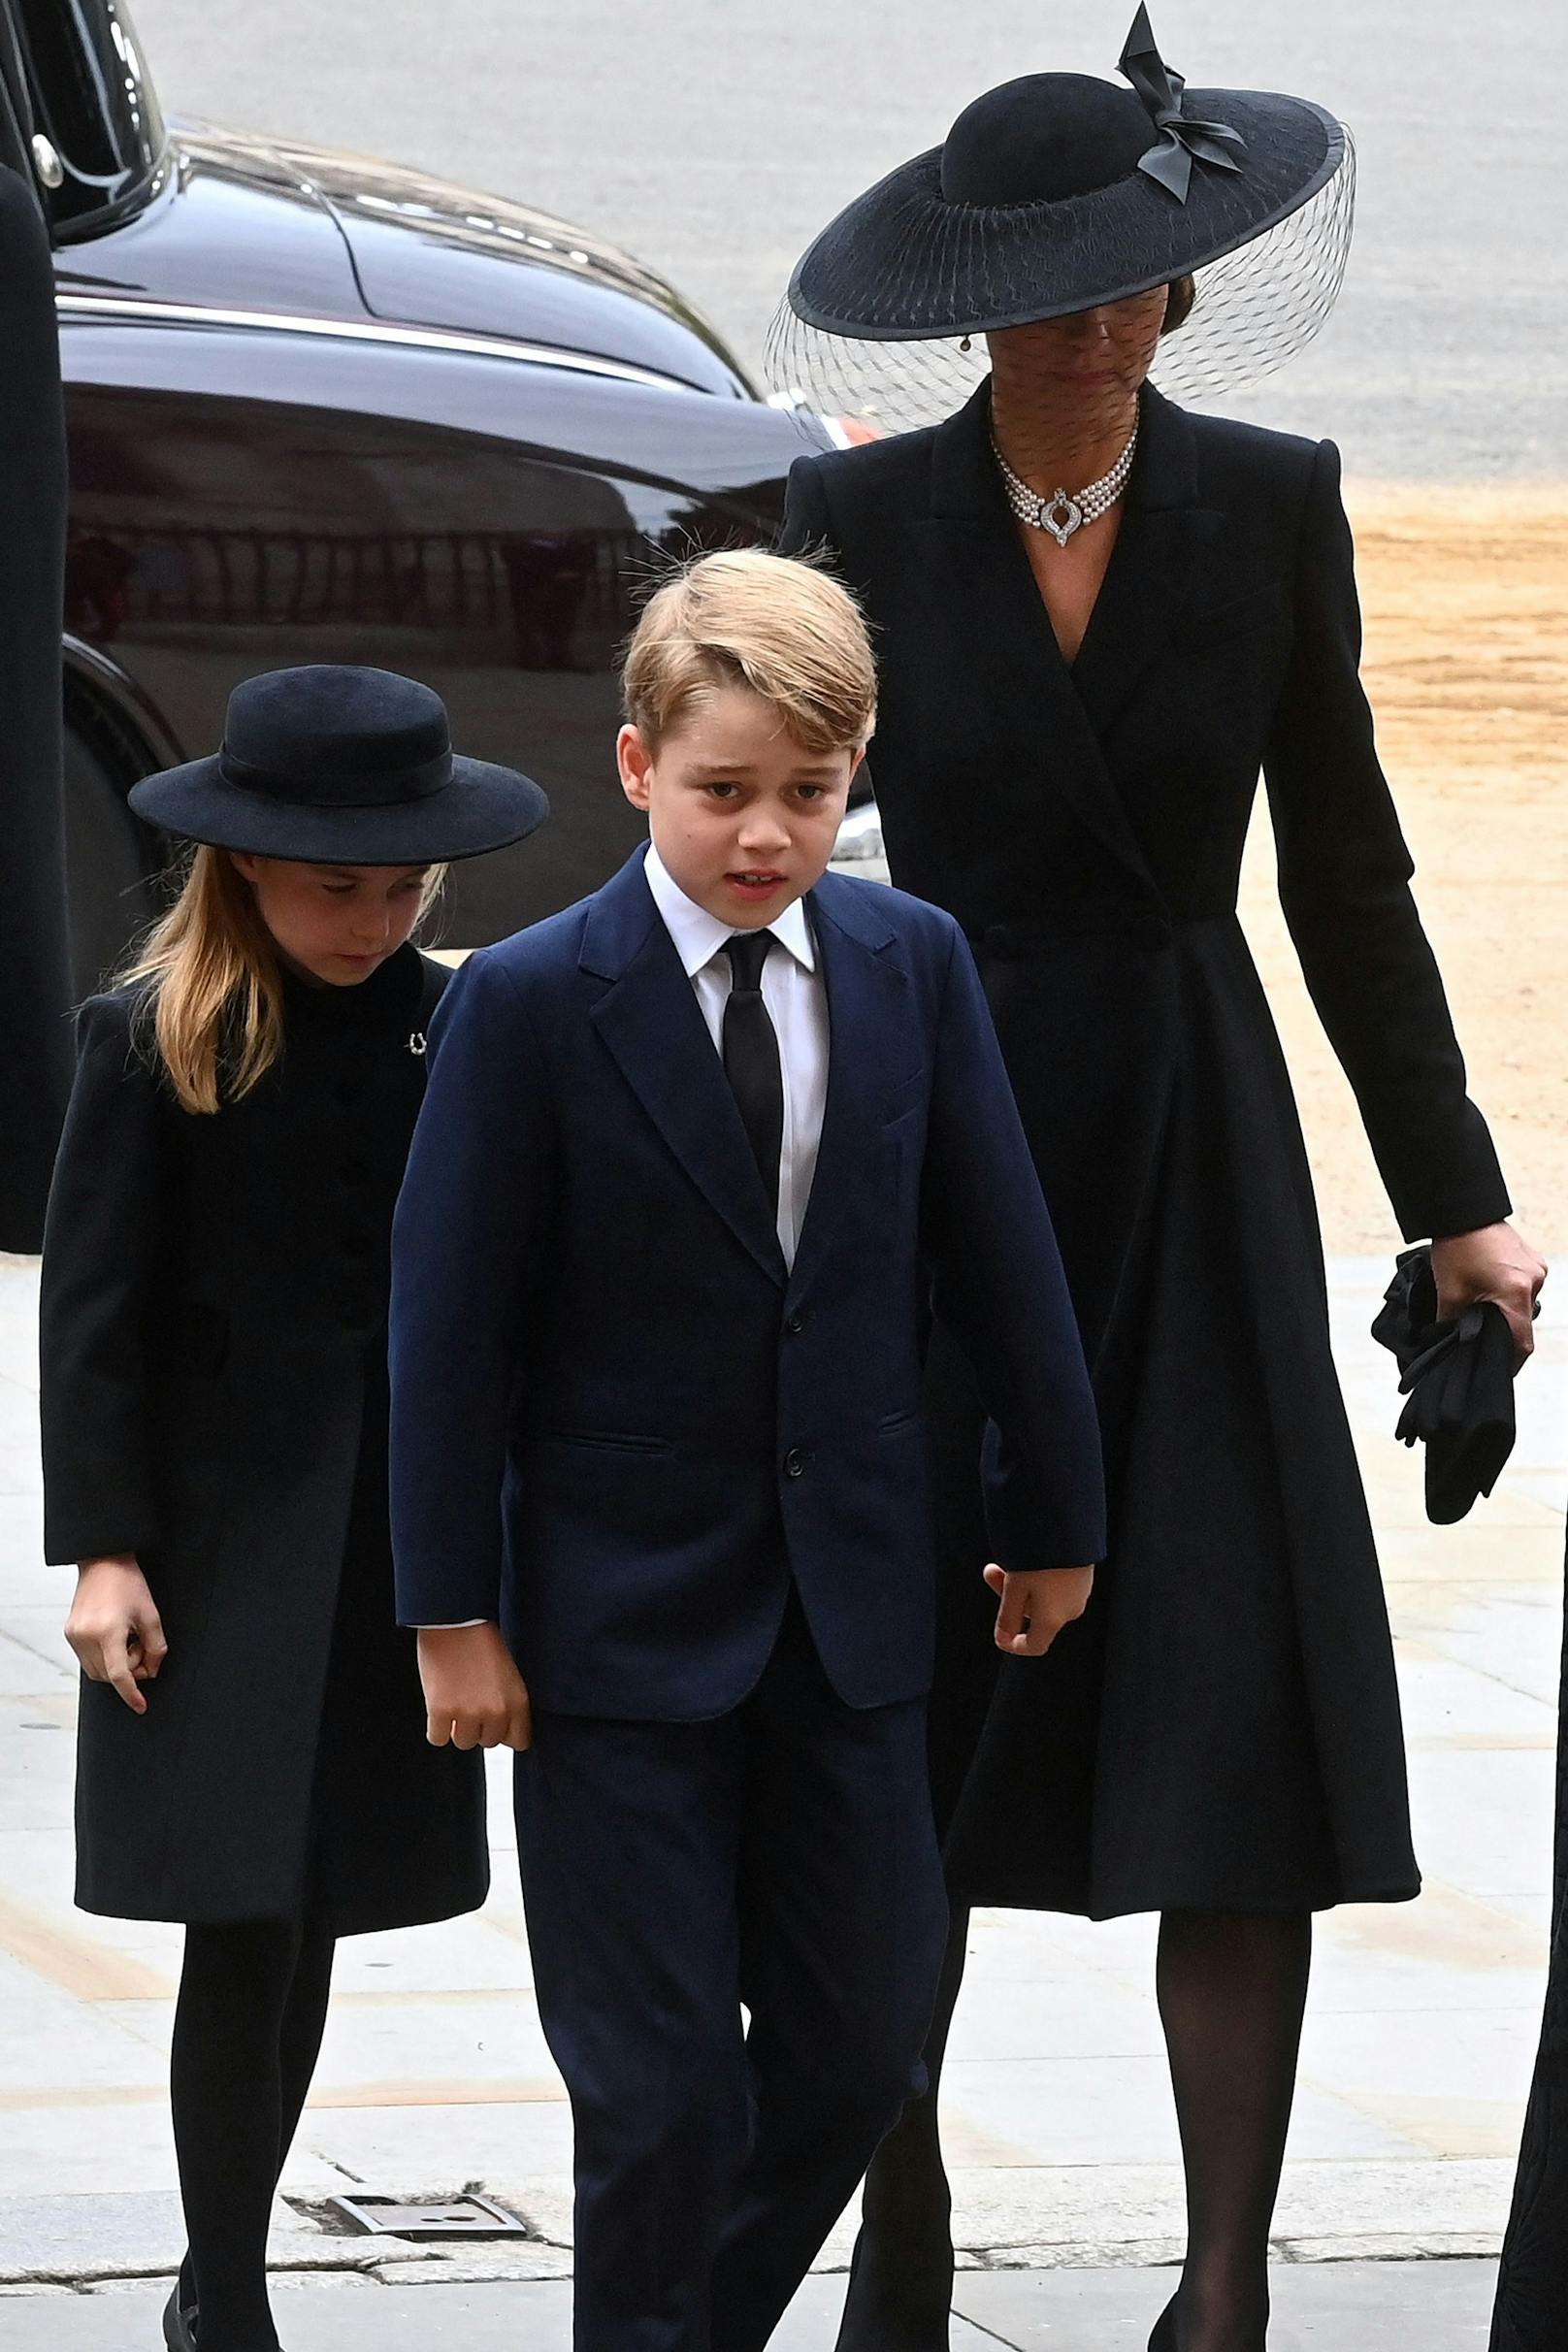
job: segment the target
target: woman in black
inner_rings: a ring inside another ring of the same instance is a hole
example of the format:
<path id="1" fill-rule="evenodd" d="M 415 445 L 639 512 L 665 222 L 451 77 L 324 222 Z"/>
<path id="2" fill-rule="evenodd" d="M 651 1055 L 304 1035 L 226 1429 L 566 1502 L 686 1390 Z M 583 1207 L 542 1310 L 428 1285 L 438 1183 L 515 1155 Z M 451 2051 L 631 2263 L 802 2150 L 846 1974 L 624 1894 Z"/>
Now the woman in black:
<path id="1" fill-rule="evenodd" d="M 882 181 L 827 229 L 795 274 L 781 370 L 792 386 L 880 376 L 883 398 L 937 375 L 936 337 L 989 345 L 990 375 L 941 425 L 797 464 L 783 543 L 824 550 L 866 601 L 882 665 L 874 778 L 894 881 L 954 911 L 974 943 L 1062 1246 L 1103 1412 L 1113 1542 L 1089 1616 L 1043 1661 L 977 1672 L 984 1531 L 973 1498 L 981 1418 L 962 1364 L 931 1364 L 948 1621 L 933 1712 L 933 1769 L 959 1924 L 931 2051 L 933 2093 L 908 2111 L 871 2172 L 840 2352 L 917 2352 L 945 2343 L 952 2267 L 933 2095 L 971 1903 L 1162 1916 L 1158 1977 L 1189 2183 L 1189 2249 L 1182 2286 L 1154 2339 L 1180 2352 L 1258 2352 L 1267 2330 L 1267 2240 L 1290 2113 L 1315 1910 L 1417 1893 L 1391 1646 L 1370 1529 L 1329 1349 L 1322 1258 L 1308 1168 L 1284 1062 L 1235 912 L 1241 853 L 1261 768 L 1278 842 L 1281 896 L 1315 1000 L 1356 1092 L 1404 1232 L 1433 1238 L 1444 1302 L 1497 1296 L 1525 1349 L 1540 1263 L 1505 1223 L 1510 1205 L 1485 1123 L 1472 1104 L 1357 675 L 1359 621 L 1336 449 L 1181 410 L 1146 382 L 1163 332 L 1192 313 L 1211 361 L 1311 326 L 1338 274 L 1349 217 L 1347 139 L 1321 108 L 1251 91 L 1182 92 L 1140 16 L 1122 64 L 1132 90 L 1076 76 L 1034 75 L 977 100 L 937 148 Z M 1226 307 L 1225 278 L 1251 242 L 1284 223 L 1296 268 Z"/>
<path id="2" fill-rule="evenodd" d="M 479 1906 L 488 1885 L 481 1757 L 429 1745 L 412 1637 L 395 1627 L 388 1520 L 386 1323 L 392 1213 L 424 1087 L 424 1032 L 447 974 L 408 942 L 444 860 L 500 846 L 534 830 L 546 803 L 529 779 L 451 757 L 441 701 L 427 688 L 377 670 L 315 668 L 254 678 L 233 694 L 222 753 L 138 785 L 132 802 L 150 823 L 199 843 L 182 891 L 127 984 L 82 1008 L 79 1064 L 48 1213 L 41 1299 L 47 1557 L 80 1567 L 68 1636 L 83 1667 L 77 1800 L 79 1904 L 101 1914 L 187 1924 L 172 2058 L 173 2121 L 190 2248 L 163 2325 L 173 2352 L 276 2352 L 264 2267 L 271 2205 L 316 2063 L 337 1937 L 445 1918 Z"/>

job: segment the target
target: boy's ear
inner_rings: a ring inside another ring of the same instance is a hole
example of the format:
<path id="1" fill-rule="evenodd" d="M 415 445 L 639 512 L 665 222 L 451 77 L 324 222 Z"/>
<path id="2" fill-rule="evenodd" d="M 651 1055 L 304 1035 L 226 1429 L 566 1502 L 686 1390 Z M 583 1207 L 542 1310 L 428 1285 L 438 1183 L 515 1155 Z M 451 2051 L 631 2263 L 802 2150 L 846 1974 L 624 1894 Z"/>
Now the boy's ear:
<path id="1" fill-rule="evenodd" d="M 852 785 L 855 777 L 859 772 L 866 758 L 867 746 L 863 744 L 855 750 L 850 770 L 850 782 Z"/>
<path id="2" fill-rule="evenodd" d="M 639 729 L 628 723 L 619 731 L 616 749 L 618 770 L 624 794 L 631 804 L 645 812 L 650 806 L 654 756 Z"/>

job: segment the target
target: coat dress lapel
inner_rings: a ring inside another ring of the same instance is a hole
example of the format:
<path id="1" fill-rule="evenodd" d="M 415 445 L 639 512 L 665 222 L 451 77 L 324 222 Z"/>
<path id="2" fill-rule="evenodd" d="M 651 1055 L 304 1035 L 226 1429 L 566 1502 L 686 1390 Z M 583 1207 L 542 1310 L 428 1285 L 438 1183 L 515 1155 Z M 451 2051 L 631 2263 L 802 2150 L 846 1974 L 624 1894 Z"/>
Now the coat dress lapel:
<path id="1" fill-rule="evenodd" d="M 1150 386 L 1143 395 L 1139 451 L 1129 483 L 1118 539 L 1081 648 L 1069 676 L 1094 730 L 1100 740 L 1167 646 L 1171 632 L 1191 606 L 1198 564 L 1221 525 L 1221 515 L 1198 505 L 1195 441 L 1188 417 Z"/>
<path id="2" fill-rule="evenodd" d="M 1122 804 L 1102 748 L 1102 734 L 1157 659 L 1183 608 L 1194 561 L 1219 520 L 1197 506 L 1192 432 L 1182 414 L 1151 388 L 1145 392 L 1142 441 L 1115 550 L 1079 658 L 1071 670 L 1064 664 L 989 446 L 989 380 L 932 438 L 931 518 L 918 526 L 939 577 L 937 599 L 962 636 L 964 658 L 982 693 L 1018 712 L 1051 782 L 1093 833 L 1150 894 L 1158 894 Z"/>
<path id="3" fill-rule="evenodd" d="M 787 1274 L 773 1218 L 736 1103 L 691 984 L 646 885 L 640 849 L 589 904 L 579 967 L 611 984 L 591 1007 L 590 1017 L 625 1078 L 682 1167 L 765 1272 L 782 1288 Z"/>
<path id="4" fill-rule="evenodd" d="M 792 1294 L 803 1294 L 819 1274 L 837 1231 L 855 1228 L 843 1213 L 875 1166 L 888 1101 L 915 1072 L 919 1057 L 907 974 L 888 952 L 896 937 L 879 911 L 876 888 L 829 873 L 806 898 L 828 998 L 830 1059 L 824 1123 L 810 1196 L 789 1286 Z"/>

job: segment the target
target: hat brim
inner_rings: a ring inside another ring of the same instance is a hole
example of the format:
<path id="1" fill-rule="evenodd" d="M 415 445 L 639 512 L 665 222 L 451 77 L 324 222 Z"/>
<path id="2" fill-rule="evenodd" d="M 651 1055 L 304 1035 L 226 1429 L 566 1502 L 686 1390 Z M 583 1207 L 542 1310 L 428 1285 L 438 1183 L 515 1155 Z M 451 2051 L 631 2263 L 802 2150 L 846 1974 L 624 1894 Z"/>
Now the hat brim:
<path id="1" fill-rule="evenodd" d="M 128 795 L 135 815 L 159 830 L 196 842 L 300 863 L 367 866 L 431 865 L 457 862 L 507 846 L 532 834 L 550 813 L 547 795 L 533 779 L 505 767 L 459 756 L 453 759 L 450 781 L 422 799 L 369 806 L 334 807 L 288 801 L 238 786 L 223 776 L 215 754 L 145 778 Z"/>
<path id="2" fill-rule="evenodd" d="M 1208 89 L 1187 91 L 1183 110 L 1192 119 L 1225 121 L 1247 142 L 1243 166 L 1232 172 L 1194 161 L 1185 203 L 1141 170 L 1088 195 L 991 208 L 949 202 L 941 189 L 941 147 L 932 148 L 897 169 L 843 210 L 805 251 L 791 279 L 788 305 L 803 323 L 828 334 L 866 341 L 913 341 L 996 331 L 1127 299 L 1201 269 L 1258 238 L 1305 205 L 1335 177 L 1346 157 L 1347 136 L 1335 117 L 1314 103 L 1280 94 Z"/>

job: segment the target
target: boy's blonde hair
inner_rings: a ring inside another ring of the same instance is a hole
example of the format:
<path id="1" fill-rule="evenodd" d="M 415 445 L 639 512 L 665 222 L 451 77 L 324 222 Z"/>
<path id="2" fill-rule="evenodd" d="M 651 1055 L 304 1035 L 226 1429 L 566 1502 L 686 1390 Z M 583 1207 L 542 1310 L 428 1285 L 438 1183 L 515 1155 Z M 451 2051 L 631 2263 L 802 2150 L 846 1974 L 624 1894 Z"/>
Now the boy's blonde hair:
<path id="1" fill-rule="evenodd" d="M 145 1041 L 163 1066 L 181 1106 L 190 1113 L 211 1114 L 247 1094 L 283 1053 L 284 1004 L 280 961 L 250 886 L 224 849 L 203 844 L 193 847 L 179 897 L 147 937 L 119 983 L 141 988 L 137 1025 L 151 1033 Z M 440 891 L 445 868 L 438 866 L 428 875 L 420 908 L 421 921 Z"/>
<path id="2" fill-rule="evenodd" d="M 738 684 L 749 688 L 777 711 L 789 735 L 804 750 L 815 753 L 861 748 L 874 729 L 877 692 L 875 666 L 865 618 L 850 591 L 812 564 L 754 549 L 704 554 L 666 580 L 651 597 L 628 647 L 623 670 L 624 711 L 652 748 L 716 691 Z"/>

